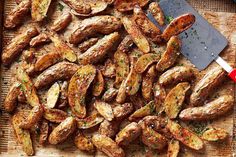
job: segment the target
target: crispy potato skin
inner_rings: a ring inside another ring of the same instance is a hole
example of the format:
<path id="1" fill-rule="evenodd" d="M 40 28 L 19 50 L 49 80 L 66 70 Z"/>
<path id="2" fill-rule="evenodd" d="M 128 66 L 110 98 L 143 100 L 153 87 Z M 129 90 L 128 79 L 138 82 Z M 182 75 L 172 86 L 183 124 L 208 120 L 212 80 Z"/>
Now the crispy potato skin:
<path id="1" fill-rule="evenodd" d="M 63 30 L 69 25 L 72 20 L 72 16 L 70 12 L 67 12 L 63 14 L 59 17 L 57 18 L 59 19 L 56 19 L 51 27 L 51 31 L 52 30 L 56 32 L 62 31 Z"/>
<path id="2" fill-rule="evenodd" d="M 116 102 L 119 103 L 124 103 L 126 99 L 126 84 L 127 86 L 126 80 L 123 80 L 118 91 L 116 98 Z"/>
<path id="3" fill-rule="evenodd" d="M 173 65 L 174 65 L 180 53 L 181 46 L 181 42 L 179 38 L 177 37 L 179 36 L 172 36 L 168 42 L 167 44 L 167 48 L 165 52 L 162 54 L 161 58 L 157 64 L 156 67 L 157 70 L 161 72 L 165 71 L 167 69 Z"/>
<path id="4" fill-rule="evenodd" d="M 171 90 L 166 97 L 165 101 L 164 102 L 165 112 L 170 119 L 175 119 L 178 115 L 182 107 L 183 102 L 184 102 L 187 91 L 190 89 L 190 84 L 187 82 L 182 82 L 184 83 L 180 83 L 172 89 Z"/>
<path id="5" fill-rule="evenodd" d="M 214 119 L 219 117 L 230 111 L 233 107 L 234 103 L 234 100 L 232 96 L 226 95 L 224 95 L 214 100 L 203 106 L 197 107 L 188 108 L 184 110 L 180 113 L 179 118 L 182 120 L 195 120 L 197 121 Z"/>
<path id="6" fill-rule="evenodd" d="M 109 51 L 108 51 L 119 38 L 120 37 L 118 32 L 114 32 L 114 33 L 107 35 L 98 41 L 95 45 L 90 48 L 85 52 L 82 54 L 78 56 L 78 60 L 79 64 L 83 64 L 82 65 L 95 63 L 97 62 L 105 56 Z"/>
<path id="7" fill-rule="evenodd" d="M 117 96 L 118 90 L 114 88 L 111 88 L 109 89 L 103 94 L 102 99 L 103 100 L 106 102 L 110 102 L 111 101 Z"/>
<path id="8" fill-rule="evenodd" d="M 94 106 L 97 110 L 106 120 L 111 121 L 115 118 L 114 117 L 113 111 L 110 105 L 110 104 L 107 103 L 102 101 L 97 100 L 94 105 Z"/>
<path id="9" fill-rule="evenodd" d="M 25 17 L 28 13 L 30 10 L 31 5 L 31 1 L 29 0 L 23 0 L 25 1 L 21 1 L 9 14 L 7 14 L 4 25 L 6 28 L 11 29 L 15 28 L 15 27 L 20 25 L 23 21 Z"/>
<path id="10" fill-rule="evenodd" d="M 68 117 L 66 112 L 63 111 L 58 109 L 51 109 L 45 108 L 44 111 L 45 111 L 43 117 L 47 120 L 54 123 L 60 123 L 66 119 Z"/>
<path id="11" fill-rule="evenodd" d="M 179 141 L 173 139 L 169 142 L 168 146 L 167 157 L 177 157 L 178 155 L 180 150 L 180 146 Z"/>
<path id="12" fill-rule="evenodd" d="M 75 131 L 76 127 L 76 122 L 74 118 L 73 117 L 69 117 L 67 118 L 62 122 L 53 130 L 49 136 L 49 140 L 48 138 L 50 144 L 58 144 L 64 141 Z"/>
<path id="13" fill-rule="evenodd" d="M 39 106 L 34 106 L 30 112 L 28 116 L 20 125 L 21 128 L 25 129 L 29 129 L 33 127 L 38 121 L 40 121 L 41 118 L 43 114 L 44 110 L 41 104 L 37 105 Z"/>
<path id="14" fill-rule="evenodd" d="M 49 125 L 47 121 L 45 120 L 43 120 L 40 126 L 40 131 L 39 140 L 39 144 L 44 145 L 46 142 L 49 135 Z"/>
<path id="15" fill-rule="evenodd" d="M 35 84 L 34 84 L 37 89 L 40 89 L 52 84 L 53 83 L 58 80 L 62 80 L 69 79 L 75 74 L 79 67 L 79 66 L 73 63 L 65 62 L 61 62 L 52 66 L 47 69 L 36 78 Z"/>
<path id="16" fill-rule="evenodd" d="M 212 69 L 213 70 L 208 71 L 202 79 L 196 84 L 190 97 L 190 104 L 194 106 L 197 106 L 202 104 L 213 90 L 222 82 L 226 75 L 225 71 L 219 66 L 217 66 Z"/>
<path id="17" fill-rule="evenodd" d="M 23 50 L 29 43 L 32 37 L 38 35 L 38 29 L 37 31 L 36 27 L 30 27 L 22 33 L 18 35 L 14 38 L 11 41 L 5 48 L 3 51 L 2 56 L 2 63 L 6 66 L 10 65 L 15 59 Z"/>
<path id="18" fill-rule="evenodd" d="M 211 128 L 207 130 L 202 134 L 201 138 L 204 140 L 209 141 L 217 141 L 226 139 L 229 135 L 226 131 L 226 130 L 219 128 Z"/>
<path id="19" fill-rule="evenodd" d="M 118 120 L 120 120 L 124 118 L 130 114 L 133 110 L 133 105 L 130 103 L 125 103 L 121 105 L 117 105 L 117 106 L 113 108 L 114 117 Z"/>
<path id="20" fill-rule="evenodd" d="M 35 37 L 31 39 L 30 43 L 30 47 L 36 47 L 47 43 L 51 41 L 47 34 L 45 33 L 41 33 Z"/>
<path id="21" fill-rule="evenodd" d="M 74 141 L 75 145 L 79 150 L 86 151 L 92 153 L 95 151 L 95 148 L 92 142 L 91 143 L 91 139 L 90 139 L 84 135 L 83 134 L 82 132 L 78 131 L 77 135 L 75 137 Z"/>
<path id="22" fill-rule="evenodd" d="M 104 89 L 105 85 L 104 79 L 102 74 L 100 70 L 97 70 L 97 74 L 94 80 L 93 85 L 92 94 L 95 96 L 100 96 Z"/>
<path id="23" fill-rule="evenodd" d="M 55 107 L 59 97 L 60 93 L 60 87 L 58 83 L 56 81 L 49 89 L 47 93 L 47 103 L 44 105 L 48 108 L 53 108 Z"/>
<path id="24" fill-rule="evenodd" d="M 103 15 L 105 16 L 96 16 L 83 20 L 81 24 L 71 35 L 69 39 L 69 42 L 72 44 L 78 44 L 82 42 L 86 37 L 90 37 L 96 35 L 97 33 L 104 34 L 109 34 L 117 30 L 121 27 L 121 21 L 117 18 L 113 16 Z"/>
<path id="25" fill-rule="evenodd" d="M 60 109 L 66 107 L 68 104 L 68 85 L 69 85 L 68 81 L 63 81 L 63 83 L 58 85 L 60 85 L 60 94 L 59 99 L 57 103 L 58 108 Z"/>
<path id="26" fill-rule="evenodd" d="M 136 72 L 135 68 L 132 65 L 131 68 L 130 72 L 127 77 L 125 83 L 126 81 L 126 93 L 129 95 L 135 95 L 138 91 L 140 87 L 140 85 L 142 81 L 142 75 Z"/>
<path id="27" fill-rule="evenodd" d="M 81 43 L 78 47 L 78 48 L 82 54 L 83 53 L 87 51 L 87 50 L 98 42 L 99 38 L 91 38 Z"/>
<path id="28" fill-rule="evenodd" d="M 72 0 L 63 0 L 63 2 L 69 6 L 71 8 L 77 12 L 83 14 L 87 14 L 91 12 L 91 6 L 80 1 Z"/>
<path id="29" fill-rule="evenodd" d="M 159 28 L 154 24 L 150 21 L 146 15 L 138 5 L 137 4 L 134 8 L 133 13 L 134 11 L 134 19 L 136 23 L 145 35 L 146 36 L 150 38 L 150 40 L 154 39 L 156 36 L 161 34 L 161 32 Z"/>
<path id="30" fill-rule="evenodd" d="M 116 0 L 114 4 L 115 8 L 119 11 L 122 12 L 129 11 L 134 9 L 135 5 L 140 5 L 138 6 L 144 7 L 147 3 L 148 5 L 149 0 L 124 0 L 126 1 L 122 0 Z"/>
<path id="31" fill-rule="evenodd" d="M 154 96 L 154 100 L 156 108 L 157 113 L 159 113 L 163 111 L 164 109 L 163 103 L 164 103 L 166 96 L 167 95 L 164 87 L 162 86 L 157 82 L 154 84 L 153 90 Z"/>
<path id="32" fill-rule="evenodd" d="M 134 122 L 132 122 L 123 129 L 116 135 L 116 140 L 115 138 L 116 143 L 120 146 L 125 146 L 127 145 L 138 137 L 141 133 L 141 128 L 138 123 Z"/>
<path id="33" fill-rule="evenodd" d="M 193 70 L 189 67 L 178 66 L 174 67 L 170 69 L 165 72 L 159 77 L 159 81 L 160 85 L 165 86 L 171 84 L 175 84 L 181 82 L 187 81 L 193 78 L 194 76 Z"/>
<path id="34" fill-rule="evenodd" d="M 80 118 L 85 118 L 86 114 L 86 108 L 85 99 L 87 91 L 90 85 L 94 79 L 96 75 L 96 68 L 92 65 L 87 65 L 83 66 L 80 66 L 77 71 L 73 76 L 70 81 L 68 89 L 68 101 L 73 114 L 77 117 Z"/>
<path id="35" fill-rule="evenodd" d="M 78 119 L 78 118 L 76 119 L 77 123 L 77 127 L 80 129 L 88 129 L 93 127 L 101 123 L 102 121 L 103 123 L 104 118 L 97 113 L 95 113 L 87 117 L 82 119 Z"/>
<path id="36" fill-rule="evenodd" d="M 148 10 L 153 16 L 160 26 L 164 26 L 165 22 L 165 19 L 164 14 L 160 6 L 157 2 L 153 2 L 149 4 L 149 6 Z"/>
<path id="37" fill-rule="evenodd" d="M 204 146 L 204 144 L 202 140 L 196 135 L 189 130 L 185 128 L 184 128 L 177 123 L 173 121 L 169 120 L 168 121 L 168 125 L 167 123 L 166 127 L 170 132 L 173 136 L 173 137 L 181 142 L 188 147 L 194 150 L 201 150 Z"/>
<path id="38" fill-rule="evenodd" d="M 42 21 L 47 15 L 48 10 L 52 0 L 33 0 L 31 4 L 31 12 L 32 20 L 35 21 Z"/>
<path id="39" fill-rule="evenodd" d="M 100 124 L 99 129 L 99 134 L 104 135 L 110 138 L 116 137 L 115 136 L 119 129 L 119 123 L 118 121 L 114 121 L 110 122 L 110 121 L 105 120 Z"/>
<path id="40" fill-rule="evenodd" d="M 12 123 L 14 131 L 16 135 L 18 141 L 21 145 L 23 150 L 26 154 L 30 156 L 33 155 L 34 155 L 34 149 L 33 147 L 31 138 L 29 130 L 26 130 L 19 127 L 19 124 L 23 122 L 24 120 L 23 113 L 16 113 L 12 118 Z"/>
<path id="41" fill-rule="evenodd" d="M 125 157 L 125 154 L 122 148 L 119 147 L 113 140 L 108 137 L 104 136 L 106 135 L 101 135 L 97 134 L 92 137 L 92 141 L 93 143 L 97 148 L 99 150 L 106 154 L 107 156 L 112 157 Z"/>
<path id="42" fill-rule="evenodd" d="M 145 53 L 149 53 L 150 49 L 150 46 L 148 41 L 145 36 L 141 33 L 141 31 L 138 27 L 138 26 L 134 20 L 127 17 L 123 17 L 122 19 L 122 23 L 123 23 L 125 29 L 132 38 L 132 39 L 137 46 L 141 51 Z"/>
<path id="43" fill-rule="evenodd" d="M 14 82 L 10 87 L 10 88 L 8 92 L 4 101 L 3 106 L 5 110 L 6 111 L 10 113 L 13 112 L 16 107 L 17 103 L 18 95 L 19 95 L 21 91 L 20 90 L 20 85 L 22 85 L 18 82 Z"/>

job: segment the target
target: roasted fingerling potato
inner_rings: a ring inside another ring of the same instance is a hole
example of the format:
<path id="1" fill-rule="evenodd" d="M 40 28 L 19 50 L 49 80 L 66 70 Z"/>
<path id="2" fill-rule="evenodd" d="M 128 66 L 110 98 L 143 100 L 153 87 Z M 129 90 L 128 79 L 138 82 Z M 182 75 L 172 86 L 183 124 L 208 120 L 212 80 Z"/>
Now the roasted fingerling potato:
<path id="1" fill-rule="evenodd" d="M 30 43 L 30 47 L 36 47 L 42 45 L 43 45 L 50 42 L 51 41 L 49 37 L 46 33 L 40 33 L 40 34 L 31 39 Z"/>
<path id="2" fill-rule="evenodd" d="M 99 38 L 91 38 L 87 40 L 78 45 L 78 48 L 81 53 L 83 53 L 87 51 L 87 50 L 98 42 Z"/>
<path id="3" fill-rule="evenodd" d="M 40 127 L 39 142 L 39 144 L 44 145 L 47 141 L 49 134 L 49 124 L 46 120 L 42 120 Z"/>
<path id="4" fill-rule="evenodd" d="M 105 102 L 109 102 L 113 100 L 114 100 L 118 93 L 118 90 L 114 88 L 110 88 L 106 91 L 105 91 L 102 97 L 102 101 L 103 99 Z"/>
<path id="5" fill-rule="evenodd" d="M 179 153 L 180 149 L 180 146 L 179 141 L 172 139 L 168 144 L 168 146 L 167 157 L 177 157 Z"/>
<path id="6" fill-rule="evenodd" d="M 166 98 L 166 94 L 167 96 L 165 88 L 162 86 L 157 82 L 155 83 L 154 84 L 153 90 L 154 96 L 154 100 L 156 108 L 156 112 L 159 113 L 161 113 L 164 109 L 164 105 L 163 105 Z"/>
<path id="7" fill-rule="evenodd" d="M 209 128 L 205 131 L 204 131 L 201 137 L 203 140 L 210 141 L 214 141 L 212 142 L 216 141 L 225 140 L 229 135 L 227 131 L 221 128 Z"/>
<path id="8" fill-rule="evenodd" d="M 119 122 L 117 121 L 111 121 L 111 122 L 107 120 L 105 120 L 100 124 L 98 132 L 100 133 L 98 134 L 104 135 L 110 138 L 114 138 L 119 130 Z"/>
<path id="9" fill-rule="evenodd" d="M 105 102 L 98 100 L 97 100 L 94 105 L 94 106 L 100 115 L 102 115 L 106 120 L 111 121 L 115 118 L 114 117 L 113 111 L 111 105 Z"/>
<path id="10" fill-rule="evenodd" d="M 68 85 L 69 85 L 68 81 L 63 81 L 60 85 L 59 83 L 60 87 L 60 94 L 58 102 L 57 100 L 57 105 L 59 109 L 64 108 L 68 105 Z"/>
<path id="11" fill-rule="evenodd" d="M 60 17 L 57 18 L 59 19 L 56 19 L 51 27 L 51 31 L 52 30 L 56 32 L 59 32 L 63 30 L 69 25 L 72 20 L 72 16 L 70 12 L 65 12 L 67 13 L 63 13 Z"/>
<path id="12" fill-rule="evenodd" d="M 81 131 L 78 131 L 75 137 L 74 142 L 76 147 L 80 150 L 90 152 L 88 153 L 93 153 L 95 151 L 95 147 L 92 142 L 90 138 L 85 136 Z"/>
<path id="13" fill-rule="evenodd" d="M 133 109 L 133 105 L 130 103 L 123 103 L 125 104 L 118 105 L 113 108 L 113 112 L 114 116 L 117 120 L 120 120 L 126 118 L 131 112 L 132 114 Z"/>
<path id="14" fill-rule="evenodd" d="M 105 85 L 103 76 L 100 70 L 97 70 L 97 73 L 95 78 L 93 84 L 92 94 L 95 96 L 100 96 L 102 93 L 104 89 L 104 87 Z"/>
<path id="15" fill-rule="evenodd" d="M 76 120 L 77 122 L 77 127 L 80 129 L 88 129 L 93 127 L 103 122 L 104 121 L 104 117 L 103 117 L 99 114 L 98 113 L 94 113 L 87 117 L 82 119 L 77 118 Z"/>
<path id="16" fill-rule="evenodd" d="M 60 123 L 65 120 L 68 116 L 68 115 L 67 113 L 63 111 L 58 109 L 54 109 L 44 108 L 44 112 L 43 117 L 50 122 L 56 123 Z"/>
<path id="17" fill-rule="evenodd" d="M 47 101 L 45 105 L 47 108 L 53 108 L 55 107 L 59 97 L 60 93 L 60 87 L 58 83 L 56 81 L 49 89 L 47 93 Z"/>
<path id="18" fill-rule="evenodd" d="M 31 12 L 32 20 L 38 22 L 43 20 L 47 15 L 48 10 L 52 0 L 33 0 L 31 3 Z"/>
<path id="19" fill-rule="evenodd" d="M 154 2 L 153 2 L 149 4 L 149 6 L 148 10 L 153 16 L 160 26 L 164 26 L 165 24 L 165 17 L 163 12 L 159 4 L 160 3 Z"/>
<path id="20" fill-rule="evenodd" d="M 64 0 L 62 1 L 66 4 L 71 8 L 77 12 L 83 14 L 87 14 L 91 12 L 91 7 L 90 5 L 85 3 L 81 1 L 73 0 Z"/>

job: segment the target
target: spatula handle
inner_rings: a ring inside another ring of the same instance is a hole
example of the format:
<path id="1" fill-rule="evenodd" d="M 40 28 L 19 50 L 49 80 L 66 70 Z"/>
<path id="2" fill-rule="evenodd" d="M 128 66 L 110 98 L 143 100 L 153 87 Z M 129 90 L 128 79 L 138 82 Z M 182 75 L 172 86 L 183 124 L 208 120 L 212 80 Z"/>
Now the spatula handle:
<path id="1" fill-rule="evenodd" d="M 231 79 L 236 83 L 236 69 L 234 69 L 228 74 Z"/>

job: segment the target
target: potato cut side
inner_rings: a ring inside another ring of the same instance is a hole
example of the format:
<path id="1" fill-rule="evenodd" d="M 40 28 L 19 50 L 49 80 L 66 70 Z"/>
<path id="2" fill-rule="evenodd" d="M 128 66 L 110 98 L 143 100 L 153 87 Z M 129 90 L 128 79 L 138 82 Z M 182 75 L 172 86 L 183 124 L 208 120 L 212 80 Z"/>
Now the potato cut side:
<path id="1" fill-rule="evenodd" d="M 178 155 L 180 150 L 180 146 L 179 141 L 173 139 L 169 142 L 168 146 L 167 157 L 177 157 Z"/>
<path id="2" fill-rule="evenodd" d="M 46 108 L 44 109 L 44 113 L 43 117 L 47 120 L 54 123 L 60 123 L 65 120 L 68 116 L 67 113 L 61 110 L 57 109 L 50 109 Z"/>
<path id="3" fill-rule="evenodd" d="M 76 119 L 77 121 L 77 127 L 80 129 L 88 129 L 93 127 L 101 123 L 102 121 L 103 123 L 104 118 L 100 115 L 97 113 L 95 113 L 85 118 L 81 119 Z"/>
<path id="4" fill-rule="evenodd" d="M 165 24 L 165 16 L 158 2 L 153 2 L 149 4 L 149 6 L 148 10 L 153 16 L 160 26 L 164 26 Z"/>
<path id="5" fill-rule="evenodd" d="M 88 153 L 93 153 L 95 151 L 95 147 L 92 142 L 90 138 L 85 136 L 82 132 L 78 131 L 78 132 L 74 139 L 75 146 L 80 150 L 90 152 Z"/>
<path id="6" fill-rule="evenodd" d="M 96 108 L 100 115 L 101 114 L 106 120 L 111 121 L 112 121 L 114 117 L 113 111 L 111 105 L 105 102 L 99 100 L 95 102 L 94 107 Z"/>
<path id="7" fill-rule="evenodd" d="M 42 21 L 47 15 L 48 10 L 51 3 L 51 0 L 33 0 L 31 4 L 31 15 L 33 20 L 39 22 L 37 21 Z"/>
<path id="8" fill-rule="evenodd" d="M 102 74 L 100 70 L 97 70 L 97 74 L 94 80 L 93 85 L 92 94 L 95 96 L 100 96 L 102 93 L 104 89 L 105 85 L 104 79 Z"/>
<path id="9" fill-rule="evenodd" d="M 226 139 L 228 136 L 229 135 L 226 130 L 219 128 L 210 128 L 204 132 L 201 137 L 203 139 L 207 141 L 217 141 Z"/>
<path id="10" fill-rule="evenodd" d="M 49 89 L 47 93 L 47 101 L 45 105 L 47 108 L 54 108 L 58 100 L 60 93 L 60 87 L 58 83 L 57 82 L 53 84 Z"/>

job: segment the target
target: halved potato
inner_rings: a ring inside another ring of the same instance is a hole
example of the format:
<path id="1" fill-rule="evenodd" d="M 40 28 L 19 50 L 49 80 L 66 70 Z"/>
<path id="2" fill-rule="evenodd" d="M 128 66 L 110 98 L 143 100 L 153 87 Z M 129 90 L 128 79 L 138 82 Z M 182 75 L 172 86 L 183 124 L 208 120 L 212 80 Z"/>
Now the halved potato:
<path id="1" fill-rule="evenodd" d="M 166 127 L 170 132 L 176 140 L 178 140 L 188 147 L 195 150 L 200 150 L 204 147 L 204 143 L 203 143 L 202 139 L 189 130 L 181 126 L 177 123 L 171 120 L 168 120 Z"/>
<path id="2" fill-rule="evenodd" d="M 44 145 L 46 142 L 49 135 L 49 125 L 47 121 L 45 120 L 43 120 L 40 126 L 40 131 L 39 140 L 39 144 Z"/>
<path id="3" fill-rule="evenodd" d="M 31 39 L 30 43 L 30 47 L 37 47 L 37 46 L 45 44 L 51 41 L 49 37 L 46 33 L 41 33 L 35 37 Z"/>
<path id="4" fill-rule="evenodd" d="M 178 155 L 180 150 L 180 146 L 179 141 L 173 139 L 169 142 L 168 146 L 167 157 L 177 157 Z"/>
<path id="5" fill-rule="evenodd" d="M 57 109 L 51 109 L 46 108 L 44 109 L 44 113 L 43 117 L 49 121 L 55 123 L 60 123 L 65 120 L 68 116 L 67 113 L 61 110 Z"/>
<path id="6" fill-rule="evenodd" d="M 51 3 L 51 0 L 33 0 L 31 4 L 31 15 L 33 20 L 39 22 L 37 21 L 42 21 L 47 15 L 48 10 Z"/>
<path id="7" fill-rule="evenodd" d="M 124 0 L 126 1 L 122 0 L 116 0 L 114 4 L 115 8 L 119 11 L 123 12 L 133 10 L 135 5 L 140 5 L 138 6 L 144 7 L 147 3 L 148 5 L 149 0 Z"/>
<path id="8" fill-rule="evenodd" d="M 115 136 L 116 134 L 119 130 L 119 124 L 121 124 L 117 121 L 112 121 L 112 122 L 105 120 L 100 124 L 99 129 L 99 134 L 104 135 L 110 138 L 116 137 Z"/>
<path id="9" fill-rule="evenodd" d="M 59 109 L 62 108 L 66 107 L 68 104 L 68 85 L 69 85 L 68 81 L 63 81 L 63 83 L 58 85 L 60 85 L 60 87 L 61 91 L 60 89 L 60 95 L 59 99 L 57 103 Z"/>
<path id="10" fill-rule="evenodd" d="M 101 70 L 102 74 L 106 77 L 107 77 L 111 78 L 115 76 L 116 70 L 116 69 L 115 65 L 111 59 L 107 59 L 105 62 L 105 64 Z"/>
<path id="11" fill-rule="evenodd" d="M 155 105 L 153 101 L 150 101 L 148 104 L 141 108 L 137 110 L 131 115 L 130 115 L 129 119 L 130 121 L 134 121 L 149 115 L 153 113 L 155 110 Z"/>
<path id="12" fill-rule="evenodd" d="M 92 94 L 95 96 L 97 96 L 101 95 L 102 91 L 103 92 L 105 84 L 103 76 L 100 70 L 97 70 L 97 74 L 94 80 L 93 85 Z"/>
<path id="13" fill-rule="evenodd" d="M 189 80 L 194 78 L 194 73 L 191 67 L 177 66 L 175 67 L 174 67 L 170 69 L 165 72 L 159 77 L 159 81 L 160 85 L 165 86 L 171 84 L 173 85 L 174 84 L 181 82 L 189 81 Z"/>
<path id="14" fill-rule="evenodd" d="M 87 51 L 82 54 L 78 56 L 78 61 L 79 63 L 84 65 L 86 64 L 90 64 L 95 63 L 101 60 L 109 51 L 108 51 L 119 38 L 119 33 L 117 32 L 115 32 L 111 34 L 105 36 L 101 39 L 93 46 L 87 50 Z"/>
<path id="15" fill-rule="evenodd" d="M 203 139 L 207 141 L 216 141 L 223 140 L 227 138 L 229 134 L 228 135 L 227 131 L 221 128 L 210 128 L 204 132 L 201 137 Z"/>
<path id="16" fill-rule="evenodd" d="M 23 92 L 25 96 L 27 101 L 32 107 L 37 106 L 41 105 L 40 104 L 39 99 L 37 95 L 36 90 L 30 78 L 27 74 L 22 68 L 23 67 L 18 67 L 17 72 L 16 74 L 17 78 L 21 84 L 20 88 Z"/>
<path id="17" fill-rule="evenodd" d="M 45 105 L 47 108 L 54 108 L 58 100 L 60 93 L 60 87 L 58 83 L 56 81 L 49 89 L 47 93 L 47 101 Z"/>
<path id="18" fill-rule="evenodd" d="M 166 96 L 167 95 L 164 87 L 162 87 L 158 82 L 156 83 L 155 83 L 153 88 L 154 96 L 154 100 L 156 108 L 157 113 L 161 113 L 164 109 L 164 105 L 163 104 L 165 100 Z"/>
<path id="19" fill-rule="evenodd" d="M 63 30 L 69 25 L 72 20 L 72 16 L 70 12 L 66 12 L 64 13 L 54 21 L 53 25 L 51 27 L 52 30 L 56 32 L 62 31 Z"/>
<path id="20" fill-rule="evenodd" d="M 85 14 L 87 14 L 91 12 L 91 6 L 83 1 L 79 0 L 81 1 L 75 0 L 63 0 L 64 3 L 67 4 L 67 5 L 78 13 Z"/>
<path id="21" fill-rule="evenodd" d="M 180 83 L 172 89 L 171 90 L 166 97 L 164 104 L 165 110 L 166 115 L 167 113 L 168 118 L 173 119 L 175 119 L 178 115 L 182 108 L 182 105 L 185 99 L 186 94 L 187 92 L 190 88 L 190 84 L 187 82 L 182 82 L 184 83 Z"/>
<path id="22" fill-rule="evenodd" d="M 145 54 L 137 48 L 133 48 L 129 54 L 130 65 L 135 65 L 135 64 L 139 58 L 143 55 Z"/>
<path id="23" fill-rule="evenodd" d="M 79 150 L 86 151 L 90 153 L 93 153 L 95 150 L 95 148 L 90 138 L 89 138 L 84 135 L 83 134 L 82 132 L 78 131 L 76 136 L 75 137 L 74 141 L 75 145 Z"/>
<path id="24" fill-rule="evenodd" d="M 143 11 L 140 7 L 141 6 L 136 5 L 134 8 L 133 13 L 134 11 L 134 15 L 133 17 L 136 23 L 145 35 L 146 36 L 150 38 L 150 40 L 154 39 L 156 36 L 161 34 L 161 30 L 152 22 L 151 22 Z"/>
<path id="25" fill-rule="evenodd" d="M 121 148 L 110 138 L 104 135 L 102 135 L 96 134 L 98 135 L 93 135 L 92 140 L 93 143 L 97 148 L 99 150 L 106 154 L 107 156 L 112 157 L 125 157 L 125 154 L 122 148 Z"/>
<path id="26" fill-rule="evenodd" d="M 127 77 L 125 83 L 126 81 L 125 85 L 126 83 L 126 93 L 129 95 L 135 95 L 138 91 L 140 87 L 140 85 L 142 81 L 142 75 L 136 72 L 136 71 L 132 65 L 131 68 L 130 72 Z"/>
<path id="27" fill-rule="evenodd" d="M 94 106 L 97 110 L 106 120 L 111 121 L 115 118 L 114 117 L 113 111 L 111 105 L 106 103 L 107 102 L 103 102 L 99 100 L 97 100 L 94 105 Z"/>
<path id="28" fill-rule="evenodd" d="M 181 40 L 177 37 L 179 36 L 172 36 L 168 42 L 167 45 L 166 51 L 162 54 L 161 58 L 158 63 L 157 62 L 156 69 L 161 72 L 162 72 L 169 68 L 170 67 L 175 63 L 177 58 L 180 54 L 181 44 Z"/>
<path id="29" fill-rule="evenodd" d="M 123 103 L 125 104 L 118 105 L 113 108 L 114 117 L 118 120 L 124 119 L 126 117 L 133 111 L 133 105 L 130 103 Z"/>
<path id="30" fill-rule="evenodd" d="M 24 152 L 28 155 L 29 155 L 29 156 L 34 154 L 34 149 L 33 147 L 31 138 L 29 130 L 22 129 L 19 125 L 24 121 L 24 117 L 23 113 L 16 113 L 12 118 L 12 123 L 14 131 L 16 135 L 18 141 L 21 145 L 23 149 Z"/>
<path id="31" fill-rule="evenodd" d="M 67 118 L 62 122 L 53 130 L 49 136 L 49 138 L 48 139 L 50 144 L 58 144 L 64 141 L 75 131 L 76 127 L 76 122 L 74 118 L 73 117 L 69 117 Z"/>
<path id="32" fill-rule="evenodd" d="M 118 91 L 116 98 L 116 102 L 120 103 L 124 103 L 126 98 L 126 80 L 123 80 Z"/>
<path id="33" fill-rule="evenodd" d="M 143 73 L 148 67 L 149 66 L 154 63 L 159 61 L 159 60 L 161 56 L 161 54 L 157 53 L 159 54 L 155 53 L 147 53 L 149 54 L 145 54 L 140 57 L 135 64 L 135 66 L 134 67 L 137 73 Z"/>
<path id="34" fill-rule="evenodd" d="M 80 129 L 88 129 L 93 127 L 101 123 L 102 121 L 103 123 L 104 118 L 97 113 L 95 113 L 85 118 L 81 119 L 76 119 L 77 123 L 77 127 Z"/>
<path id="35" fill-rule="evenodd" d="M 160 3 L 154 2 L 153 2 L 149 4 L 149 6 L 148 10 L 153 16 L 160 26 L 164 26 L 165 22 L 165 17 L 163 12 L 159 4 Z"/>
<path id="36" fill-rule="evenodd" d="M 68 89 L 68 98 L 69 104 L 73 114 L 77 117 L 80 118 L 85 118 L 86 114 L 86 108 L 85 99 L 87 91 L 90 85 L 94 79 L 96 75 L 96 69 L 94 66 L 90 65 L 86 65 L 84 66 L 80 66 L 77 71 L 73 76 L 70 81 Z"/>
<path id="37" fill-rule="evenodd" d="M 50 32 L 49 34 L 51 35 L 49 36 L 52 41 L 53 42 L 56 49 L 60 54 L 61 52 L 62 57 L 65 59 L 66 59 L 71 62 L 76 62 L 77 58 L 77 54 L 73 51 L 73 49 L 66 44 L 55 32 Z"/>
<path id="38" fill-rule="evenodd" d="M 141 31 L 138 27 L 134 20 L 124 16 L 122 19 L 122 22 L 126 31 L 129 33 L 132 38 L 134 42 L 141 51 L 145 53 L 149 53 L 150 49 L 149 43 L 145 36 L 141 33 Z"/>
<path id="39" fill-rule="evenodd" d="M 118 94 L 118 90 L 114 88 L 110 88 L 103 94 L 102 99 L 103 100 L 106 102 L 108 102 L 114 100 L 114 99 L 117 95 Z"/>
<path id="40" fill-rule="evenodd" d="M 82 53 L 83 53 L 88 50 L 88 49 L 94 45 L 98 42 L 99 38 L 91 38 L 87 40 L 82 43 L 78 46 L 79 51 Z"/>

